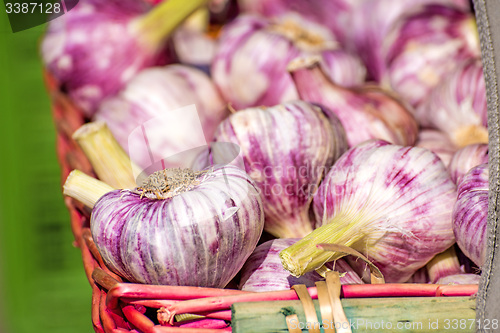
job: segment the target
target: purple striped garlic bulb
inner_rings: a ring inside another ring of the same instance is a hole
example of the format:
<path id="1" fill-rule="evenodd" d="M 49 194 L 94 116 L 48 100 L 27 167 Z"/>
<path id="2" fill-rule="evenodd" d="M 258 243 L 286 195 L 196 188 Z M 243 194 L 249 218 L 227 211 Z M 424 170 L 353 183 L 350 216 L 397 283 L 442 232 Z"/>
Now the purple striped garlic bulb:
<path id="1" fill-rule="evenodd" d="M 414 107 L 418 107 L 445 76 L 456 68 L 456 64 L 467 59 L 481 57 L 478 34 L 473 14 L 469 11 L 465 11 L 451 6 L 437 5 L 426 5 L 415 9 L 400 17 L 391 28 L 384 40 L 382 51 L 386 68 L 385 75 L 382 80 L 385 85 L 392 88 Z"/>
<path id="2" fill-rule="evenodd" d="M 338 48 L 337 43 L 329 31 L 324 27 L 305 20 L 296 16 L 282 18 L 276 22 L 260 17 L 244 15 L 225 26 L 219 40 L 214 60 L 211 67 L 213 78 L 222 95 L 235 109 L 239 109 L 256 106 L 271 106 L 298 99 L 298 94 L 287 71 L 287 64 L 296 57 L 308 54 L 314 54 L 321 58 L 321 64 L 333 81 L 346 86 L 361 84 L 365 78 L 365 68 L 357 57 Z"/>
<path id="3" fill-rule="evenodd" d="M 486 90 L 481 59 L 471 59 L 461 63 L 455 70 L 450 72 L 447 76 L 443 77 L 440 83 L 431 91 L 429 96 L 416 111 L 415 116 L 423 126 L 435 128 L 449 135 L 450 139 L 456 146 L 461 147 L 471 144 L 488 142 L 487 115 Z"/>
<path id="4" fill-rule="evenodd" d="M 95 116 L 97 120 L 105 121 L 116 139 L 129 155 L 134 162 L 144 170 L 156 161 L 173 156 L 177 153 L 199 146 L 203 143 L 210 142 L 218 125 L 228 114 L 226 106 L 208 75 L 200 70 L 187 66 L 178 64 L 145 69 L 132 79 L 118 95 L 105 101 L 101 106 Z M 180 108 L 195 104 L 199 119 L 193 119 L 192 130 L 187 132 L 183 126 L 177 125 L 184 121 L 187 115 L 179 114 L 184 119 L 173 119 L 171 124 L 155 127 L 148 134 L 148 147 L 143 147 L 141 140 L 131 140 L 131 136 L 134 131 L 149 121 L 158 122 L 154 119 L 159 119 L 164 115 L 171 113 Z M 170 159 L 165 167 L 191 167 L 191 161 L 177 161 Z M 197 122 L 201 123 L 201 129 L 195 126 Z"/>
<path id="5" fill-rule="evenodd" d="M 389 33 L 393 24 L 402 16 L 424 5 L 431 4 L 440 4 L 446 6 L 455 7 L 469 12 L 471 11 L 469 0 L 401 0 L 397 1 L 389 0 L 362 0 L 358 11 L 353 14 L 360 17 L 357 25 L 357 30 L 349 28 L 352 32 L 351 39 L 355 45 L 351 47 L 362 59 L 367 69 L 369 77 L 378 83 L 386 71 L 383 56 L 382 47 L 387 34 Z"/>
<path id="6" fill-rule="evenodd" d="M 308 287 L 315 287 L 315 282 L 325 279 L 314 271 L 305 274 L 299 277 L 292 276 L 288 271 L 283 268 L 279 256 L 279 252 L 292 245 L 300 239 L 281 238 L 268 241 L 259 245 L 248 259 L 240 272 L 241 276 L 239 284 L 239 289 L 247 291 L 263 292 L 267 291 L 288 290 L 295 284 L 304 284 Z M 363 284 L 360 278 L 344 260 L 340 259 L 335 262 L 334 269 L 341 274 L 341 284 Z"/>
<path id="7" fill-rule="evenodd" d="M 418 139 L 414 146 L 428 149 L 438 155 L 443 162 L 445 166 L 448 166 L 453 156 L 458 149 L 453 142 L 452 142 L 447 134 L 435 129 L 421 129 L 418 134 Z"/>
<path id="8" fill-rule="evenodd" d="M 488 144 L 471 144 L 460 149 L 456 151 L 452 157 L 450 162 L 448 166 L 448 170 L 450 174 L 451 178 L 456 184 L 460 183 L 462 177 L 470 170 L 474 167 L 484 163 L 488 163 L 489 158 L 488 153 Z"/>
<path id="9" fill-rule="evenodd" d="M 458 185 L 458 195 L 457 200 L 453 208 L 453 229 L 458 246 L 467 257 L 480 267 L 484 264 L 486 249 L 488 202 L 488 180 L 489 176 L 488 163 L 473 167 L 466 175 L 464 175 Z"/>
<path id="10" fill-rule="evenodd" d="M 223 288 L 236 275 L 255 248 L 262 233 L 264 218 L 261 200 L 253 181 L 239 168 L 227 166 L 201 172 L 194 172 L 188 169 L 169 169 L 152 174 L 141 187 L 134 190 L 114 190 L 101 197 L 94 205 L 90 222 L 92 235 L 98 249 L 105 263 L 110 270 L 131 282 L 160 285 L 175 285 Z"/>
<path id="11" fill-rule="evenodd" d="M 93 115 L 101 102 L 106 98 L 114 95 L 137 73 L 144 68 L 165 64 L 167 59 L 166 42 L 168 36 L 182 18 L 187 16 L 201 4 L 201 0 L 190 1 L 183 6 L 177 6 L 175 16 L 171 16 L 172 6 L 165 3 L 153 9 L 145 1 L 118 1 L 80 0 L 77 6 L 67 13 L 49 22 L 47 31 L 41 43 L 41 54 L 44 65 L 60 84 L 62 90 L 67 92 L 74 103 L 89 117 Z"/>
<path id="12" fill-rule="evenodd" d="M 339 145 L 338 142 L 345 142 L 345 135 L 341 126 L 335 130 L 320 108 L 303 101 L 294 101 L 270 107 L 261 107 L 249 108 L 233 113 L 221 123 L 215 135 L 215 142 L 229 142 L 239 146 L 246 171 L 255 182 L 261 194 L 266 215 L 265 230 L 276 237 L 285 238 L 301 238 L 313 230 L 309 214 L 309 210 L 313 195 L 322 179 L 335 160 L 346 150 L 346 146 Z"/>
<path id="13" fill-rule="evenodd" d="M 313 207 L 318 228 L 304 238 L 280 253 L 283 265 L 296 277 L 343 256 L 338 253 L 319 250 L 316 245 L 322 243 L 331 243 L 349 246 L 362 253 L 380 269 L 387 282 L 404 282 L 436 255 L 455 243 L 451 220 L 452 207 L 456 200 L 456 189 L 439 157 L 428 150 L 416 147 L 392 145 L 380 140 L 372 140 L 352 148 L 342 155 L 333 166 L 323 181 L 314 197 Z"/>
<path id="14" fill-rule="evenodd" d="M 413 145 L 417 139 L 418 131 L 418 125 L 413 116 L 409 106 L 392 94 L 383 90 L 376 86 L 367 85 L 354 88 L 346 88 L 331 81 L 322 69 L 316 57 L 296 58 L 289 66 L 290 72 L 301 99 L 313 103 L 317 103 L 325 106 L 329 117 L 338 117 L 345 130 L 349 146 L 351 147 L 367 140 L 380 139 L 399 145 Z"/>

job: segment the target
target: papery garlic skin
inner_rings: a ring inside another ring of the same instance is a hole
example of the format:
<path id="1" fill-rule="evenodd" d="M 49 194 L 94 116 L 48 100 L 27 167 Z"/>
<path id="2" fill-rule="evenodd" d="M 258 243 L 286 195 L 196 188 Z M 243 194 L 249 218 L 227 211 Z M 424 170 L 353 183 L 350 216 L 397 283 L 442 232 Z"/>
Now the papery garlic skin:
<path id="1" fill-rule="evenodd" d="M 210 287 L 223 288 L 239 271 L 256 246 L 262 232 L 264 221 L 261 199 L 253 182 L 242 170 L 231 166 L 213 169 L 200 177 L 199 183 L 192 188 L 167 199 L 151 199 L 129 190 L 117 190 L 110 192 L 99 199 L 93 209 L 90 223 L 93 238 L 105 264 L 114 272 L 131 282 L 151 284 Z"/>
<path id="2" fill-rule="evenodd" d="M 326 107 L 329 117 L 338 117 L 345 130 L 349 146 L 352 147 L 367 140 L 376 139 L 386 140 L 391 143 L 403 145 L 413 145 L 417 139 L 418 131 L 418 125 L 410 110 L 410 106 L 392 94 L 376 86 L 366 85 L 353 88 L 346 88 L 332 82 L 321 68 L 316 57 L 304 57 L 295 59 L 289 66 L 289 70 L 301 99 L 313 103 L 317 103 Z"/>
<path id="3" fill-rule="evenodd" d="M 425 148 L 430 150 L 439 156 L 445 166 L 448 166 L 453 156 L 459 148 L 452 142 L 447 134 L 435 129 L 421 129 L 418 135 L 418 139 L 414 146 L 418 147 Z"/>
<path id="4" fill-rule="evenodd" d="M 421 104 L 446 75 L 455 69 L 457 63 L 467 59 L 481 57 L 478 34 L 473 14 L 468 11 L 463 11 L 453 7 L 440 5 L 429 5 L 419 7 L 403 16 L 394 24 L 384 41 L 383 49 L 384 61 L 387 67 L 382 82 L 396 91 L 415 108 Z"/>
<path id="5" fill-rule="evenodd" d="M 336 253 L 319 252 L 314 244 L 323 243 L 336 243 L 352 247 L 367 256 L 382 272 L 387 282 L 404 282 L 438 253 L 450 247 L 455 242 L 451 221 L 451 211 L 456 198 L 456 189 L 440 159 L 433 153 L 426 149 L 393 145 L 380 140 L 372 140 L 350 149 L 336 162 L 321 184 L 314 198 L 313 205 L 315 214 L 319 227 L 300 241 L 280 253 L 283 264 L 294 275 L 300 275 L 336 258 Z"/>
<path id="6" fill-rule="evenodd" d="M 461 179 L 458 185 L 458 195 L 457 200 L 453 208 L 453 229 L 456 239 L 458 245 L 464 254 L 476 264 L 480 267 L 484 264 L 486 249 L 486 238 L 488 207 L 488 184 L 489 175 L 488 164 L 482 164 L 473 168 L 465 175 Z"/>
<path id="7" fill-rule="evenodd" d="M 145 69 L 132 79 L 118 95 L 105 101 L 101 106 L 95 116 L 97 120 L 105 121 L 113 134 L 122 147 L 127 151 L 135 163 L 145 169 L 155 161 L 170 157 L 172 151 L 180 152 L 188 147 L 193 148 L 199 146 L 199 136 L 204 137 L 206 142 L 210 142 L 218 125 L 229 114 L 226 106 L 209 77 L 203 71 L 184 65 L 168 65 L 168 66 Z M 134 130 L 150 120 L 191 104 L 196 106 L 203 133 L 191 133 L 183 131 L 179 133 L 170 132 L 166 133 L 160 128 L 154 139 L 150 138 L 148 149 L 144 149 L 140 142 L 129 141 L 129 137 Z M 184 167 L 190 166 L 191 161 L 186 161 Z M 177 167 L 178 165 L 167 166 L 165 167 Z M 130 154 L 132 150 L 134 154 Z"/>
<path id="8" fill-rule="evenodd" d="M 470 273 L 468 274 L 464 273 L 464 274 L 451 275 L 443 277 L 436 282 L 436 284 L 453 285 L 478 284 L 479 284 L 481 276 L 478 274 L 474 274 Z"/>
<path id="9" fill-rule="evenodd" d="M 471 59 L 461 63 L 458 67 L 442 78 L 441 82 L 431 91 L 429 96 L 416 111 L 415 115 L 423 126 L 435 128 L 449 135 L 451 141 L 458 147 L 463 147 L 469 144 L 488 143 L 486 90 L 481 59 Z"/>
<path id="10" fill-rule="evenodd" d="M 337 48 L 337 43 L 329 31 L 325 28 L 309 22 L 296 16 L 283 18 L 276 23 L 260 17 L 243 15 L 225 26 L 218 41 L 218 45 L 211 69 L 214 81 L 221 92 L 222 96 L 236 109 L 258 106 L 270 106 L 298 99 L 297 93 L 287 70 L 288 63 L 298 56 L 309 54 L 314 54 L 322 59 L 322 65 L 327 73 L 338 83 L 346 86 L 357 85 L 365 80 L 366 71 L 360 60 L 355 56 Z"/>
<path id="11" fill-rule="evenodd" d="M 488 163 L 489 159 L 488 150 L 488 144 L 471 144 L 460 149 L 456 151 L 452 157 L 449 165 L 448 170 L 452 179 L 456 184 L 460 183 L 462 177 L 469 171 L 474 167 L 484 163 Z"/>
<path id="12" fill-rule="evenodd" d="M 299 239 L 283 238 L 268 241 L 259 245 L 247 260 L 241 271 L 241 276 L 239 284 L 239 289 L 247 291 L 253 291 L 258 292 L 284 290 L 289 290 L 294 284 L 304 284 L 308 287 L 315 287 L 315 282 L 325 280 L 316 272 L 310 272 L 300 277 L 294 277 L 286 270 L 282 266 L 279 256 L 279 252 L 294 243 Z M 335 262 L 335 270 L 341 273 L 346 273 L 340 279 L 342 284 L 362 284 L 363 282 L 344 260 L 340 259 Z"/>
<path id="13" fill-rule="evenodd" d="M 144 1 L 111 1 L 81 0 L 78 5 L 67 13 L 49 22 L 47 31 L 41 42 L 41 54 L 43 62 L 50 74 L 54 76 L 68 93 L 74 103 L 89 117 L 94 114 L 100 102 L 104 99 L 115 94 L 141 69 L 163 63 L 156 49 L 151 49 L 146 45 L 142 45 L 140 37 L 132 24 L 133 20 L 143 14 L 150 8 Z"/>
<path id="14" fill-rule="evenodd" d="M 221 123 L 215 135 L 215 142 L 230 142 L 239 146 L 246 171 L 256 183 L 262 196 L 266 218 L 265 230 L 276 237 L 287 238 L 302 237 L 313 230 L 309 216 L 309 208 L 313 195 L 325 173 L 336 159 L 345 151 L 346 147 L 340 147 L 335 143 L 339 140 L 345 141 L 343 132 L 335 132 L 321 109 L 303 101 L 294 101 L 271 107 L 250 108 L 235 112 Z"/>

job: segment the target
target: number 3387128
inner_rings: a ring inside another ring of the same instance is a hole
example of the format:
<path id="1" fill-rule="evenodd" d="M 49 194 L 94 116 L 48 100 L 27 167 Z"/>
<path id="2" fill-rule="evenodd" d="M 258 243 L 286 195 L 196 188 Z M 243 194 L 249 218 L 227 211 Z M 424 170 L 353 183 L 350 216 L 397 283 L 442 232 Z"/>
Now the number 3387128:
<path id="1" fill-rule="evenodd" d="M 56 14 L 61 12 L 61 4 L 59 3 L 6 3 L 6 11 L 8 14 L 12 13 L 16 14 L 23 13 L 23 14 L 36 13 L 49 14 L 56 13 Z"/>

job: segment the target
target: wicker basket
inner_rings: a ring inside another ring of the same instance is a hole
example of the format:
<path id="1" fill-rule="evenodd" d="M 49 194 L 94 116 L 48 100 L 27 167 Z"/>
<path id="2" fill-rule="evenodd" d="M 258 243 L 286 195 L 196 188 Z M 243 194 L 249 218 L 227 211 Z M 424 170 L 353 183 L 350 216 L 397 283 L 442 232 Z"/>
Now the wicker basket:
<path id="1" fill-rule="evenodd" d="M 168 303 L 172 298 L 172 292 L 174 288 L 177 300 L 188 299 L 183 295 L 183 291 L 193 287 L 177 287 L 146 285 L 128 283 L 113 273 L 104 265 L 90 234 L 90 211 L 73 199 L 66 197 L 65 203 L 70 213 L 72 231 L 75 239 L 75 245 L 81 250 L 83 265 L 89 282 L 92 288 L 92 306 L 91 319 L 96 332 L 116 333 L 121 332 L 139 333 L 164 332 L 212 332 L 231 331 L 230 327 L 219 329 L 193 329 L 161 325 L 155 319 L 157 310 Z M 45 73 L 45 80 L 52 103 L 53 116 L 57 132 L 57 153 L 61 169 L 62 183 L 73 169 L 78 169 L 90 175 L 95 176 L 91 165 L 82 151 L 72 138 L 72 134 L 83 124 L 88 121 L 65 94 L 61 92 L 57 83 L 49 74 Z M 368 297 L 435 296 L 467 296 L 477 293 L 478 285 L 444 286 L 423 284 L 418 292 L 410 292 L 403 286 L 397 294 L 389 293 L 384 289 L 384 285 L 364 285 L 362 297 Z M 238 290 L 207 288 L 196 288 L 202 297 L 219 296 L 224 293 L 231 294 L 244 293 Z M 342 297 L 360 296 L 356 291 L 356 286 L 342 286 Z M 217 311 L 214 317 L 230 322 L 231 317 L 231 311 Z M 140 298 L 146 293 L 148 298 Z"/>

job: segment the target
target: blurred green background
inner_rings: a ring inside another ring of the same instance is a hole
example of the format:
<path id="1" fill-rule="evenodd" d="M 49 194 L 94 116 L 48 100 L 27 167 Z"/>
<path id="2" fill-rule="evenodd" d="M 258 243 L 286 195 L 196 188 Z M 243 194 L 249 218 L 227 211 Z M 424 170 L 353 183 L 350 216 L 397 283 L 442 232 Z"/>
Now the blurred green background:
<path id="1" fill-rule="evenodd" d="M 64 332 L 68 333 L 93 332 L 90 313 L 91 305 L 91 288 L 85 276 L 79 250 L 72 245 L 73 239 L 70 227 L 69 214 L 64 205 L 61 193 L 60 172 L 55 151 L 55 130 L 51 114 L 50 103 L 42 78 L 42 70 L 38 52 L 38 42 L 44 30 L 44 25 L 12 34 L 4 7 L 0 4 L 0 200 L 0 333 Z"/>

